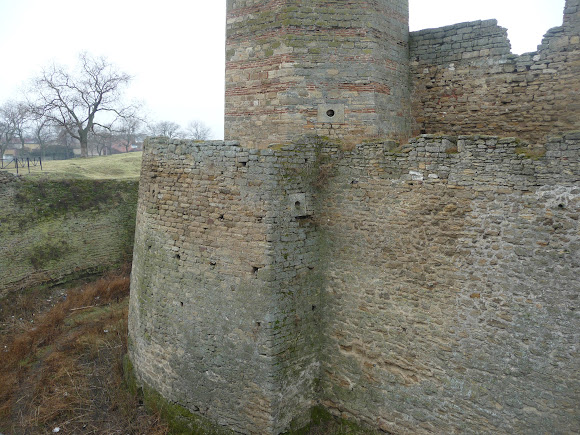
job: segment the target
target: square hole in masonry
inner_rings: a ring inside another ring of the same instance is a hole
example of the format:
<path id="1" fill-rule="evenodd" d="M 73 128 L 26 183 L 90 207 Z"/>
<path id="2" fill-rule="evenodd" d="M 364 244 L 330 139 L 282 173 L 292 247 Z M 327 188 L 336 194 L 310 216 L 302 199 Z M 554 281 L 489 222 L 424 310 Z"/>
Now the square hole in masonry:
<path id="1" fill-rule="evenodd" d="M 317 121 L 320 123 L 343 124 L 345 121 L 345 108 L 343 104 L 322 104 L 318 106 L 318 112 Z"/>
<path id="2" fill-rule="evenodd" d="M 289 195 L 289 202 L 288 207 L 290 211 L 292 216 L 297 217 L 303 217 L 311 215 L 312 213 L 305 193 L 297 193 Z"/>

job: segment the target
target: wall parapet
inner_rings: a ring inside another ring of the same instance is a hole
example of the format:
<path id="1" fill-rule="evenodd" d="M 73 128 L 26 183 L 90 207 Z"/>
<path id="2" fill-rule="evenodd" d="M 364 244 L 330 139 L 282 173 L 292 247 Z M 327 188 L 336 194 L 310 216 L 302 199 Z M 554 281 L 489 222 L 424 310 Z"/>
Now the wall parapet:
<path id="1" fill-rule="evenodd" d="M 496 20 L 476 21 L 410 33 L 410 48 L 413 118 L 415 122 L 414 134 L 425 133 L 506 135 L 519 137 L 534 143 L 542 143 L 557 132 L 580 129 L 579 109 L 580 69 L 580 24 L 577 0 L 567 0 L 563 25 L 548 30 L 536 52 L 515 55 L 510 53 L 510 45 L 505 29 L 498 26 Z"/>
<path id="2" fill-rule="evenodd" d="M 426 29 L 411 33 L 410 46 L 411 60 L 422 64 L 441 65 L 479 57 L 487 59 L 491 57 L 511 54 L 511 46 L 507 37 L 507 29 L 497 26 L 497 19 L 461 23 L 434 29 Z"/>

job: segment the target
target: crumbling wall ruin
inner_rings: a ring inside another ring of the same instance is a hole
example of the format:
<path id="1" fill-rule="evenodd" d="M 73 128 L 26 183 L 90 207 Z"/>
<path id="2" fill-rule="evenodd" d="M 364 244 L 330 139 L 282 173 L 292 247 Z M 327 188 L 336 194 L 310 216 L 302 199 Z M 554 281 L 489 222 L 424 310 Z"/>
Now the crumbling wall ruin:
<path id="1" fill-rule="evenodd" d="M 468 22 L 436 29 L 429 29 L 410 33 L 410 49 L 412 94 L 412 106 L 415 133 L 478 134 L 516 136 L 538 144 L 544 143 L 552 134 L 580 129 L 580 20 L 580 3 L 576 0 L 567 0 L 563 25 L 548 31 L 537 51 L 518 56 L 511 54 L 506 29 L 498 27 L 495 20 Z"/>

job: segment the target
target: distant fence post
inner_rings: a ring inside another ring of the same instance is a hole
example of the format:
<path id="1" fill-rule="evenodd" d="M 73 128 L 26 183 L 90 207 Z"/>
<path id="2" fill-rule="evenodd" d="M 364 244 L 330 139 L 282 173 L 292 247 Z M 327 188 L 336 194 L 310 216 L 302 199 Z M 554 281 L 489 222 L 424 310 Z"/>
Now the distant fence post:
<path id="1" fill-rule="evenodd" d="M 7 163 L 4 162 L 8 160 L 0 156 L 0 169 L 10 169 L 10 165 L 14 164 L 16 171 L 16 175 L 19 175 L 20 169 L 27 167 L 29 174 L 30 172 L 31 163 L 33 168 L 39 166 L 42 172 L 43 169 L 42 160 L 42 157 L 35 158 L 30 159 L 29 157 L 17 159 L 19 158 L 14 157 Z"/>

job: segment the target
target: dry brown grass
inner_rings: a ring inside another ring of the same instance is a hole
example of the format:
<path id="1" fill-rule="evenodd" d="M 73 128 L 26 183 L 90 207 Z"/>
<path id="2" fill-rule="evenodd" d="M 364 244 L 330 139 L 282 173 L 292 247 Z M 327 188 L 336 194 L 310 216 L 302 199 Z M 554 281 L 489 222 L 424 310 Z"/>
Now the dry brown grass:
<path id="1" fill-rule="evenodd" d="M 136 396 L 129 393 L 123 386 L 122 359 L 127 350 L 127 298 L 129 290 L 128 273 L 106 277 L 85 286 L 69 291 L 66 298 L 42 314 L 34 316 L 34 324 L 26 318 L 0 337 L 0 433 L 47 433 L 57 426 L 65 433 L 102 434 L 130 433 L 165 434 L 167 429 L 156 416 L 147 415 Z M 32 314 L 36 305 L 32 298 L 26 297 L 16 301 L 15 312 Z"/>
<path id="2" fill-rule="evenodd" d="M 31 293 L 14 298 L 10 309 L 19 321 L 3 323 L 9 327 L 0 330 L 0 434 L 27 434 L 50 433 L 58 426 L 64 434 L 133 434 L 164 435 L 168 433 L 168 428 L 157 415 L 148 414 L 137 396 L 129 392 L 124 384 L 123 369 L 123 358 L 127 351 L 127 319 L 129 284 L 128 270 L 108 277 L 69 291 L 64 299 L 59 295 L 55 298 L 60 301 L 47 308 L 45 293 L 40 298 Z M 336 421 L 318 421 L 305 433 L 309 435 L 328 434 L 343 435 L 356 433 L 351 427 Z"/>

